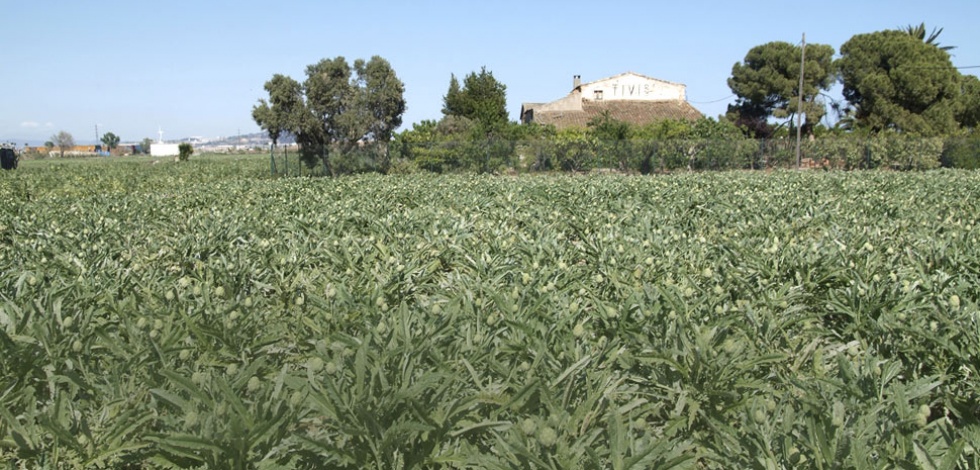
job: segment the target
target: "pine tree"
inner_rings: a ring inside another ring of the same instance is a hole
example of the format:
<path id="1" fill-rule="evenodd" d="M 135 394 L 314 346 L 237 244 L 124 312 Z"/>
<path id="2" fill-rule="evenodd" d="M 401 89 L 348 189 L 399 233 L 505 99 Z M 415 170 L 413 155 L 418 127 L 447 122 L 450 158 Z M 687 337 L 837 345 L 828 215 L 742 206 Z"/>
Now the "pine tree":
<path id="1" fill-rule="evenodd" d="M 442 113 L 446 116 L 461 116 L 463 112 L 460 105 L 461 93 L 460 86 L 458 81 L 454 74 L 452 74 L 448 91 L 447 92 L 443 99 L 443 103 Z"/>

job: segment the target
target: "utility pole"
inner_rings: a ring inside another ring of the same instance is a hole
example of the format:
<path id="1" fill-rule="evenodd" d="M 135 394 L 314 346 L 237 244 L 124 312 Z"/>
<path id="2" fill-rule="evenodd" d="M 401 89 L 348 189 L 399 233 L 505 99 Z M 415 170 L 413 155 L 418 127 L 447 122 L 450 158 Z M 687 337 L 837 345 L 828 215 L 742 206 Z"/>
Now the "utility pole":
<path id="1" fill-rule="evenodd" d="M 805 73 L 805 50 L 806 44 L 805 37 L 805 33 L 803 33 L 801 51 L 801 61 L 799 87 L 798 105 L 797 114 L 797 129 L 796 149 L 797 169 L 801 169 L 801 140 L 803 101 L 804 73 Z"/>

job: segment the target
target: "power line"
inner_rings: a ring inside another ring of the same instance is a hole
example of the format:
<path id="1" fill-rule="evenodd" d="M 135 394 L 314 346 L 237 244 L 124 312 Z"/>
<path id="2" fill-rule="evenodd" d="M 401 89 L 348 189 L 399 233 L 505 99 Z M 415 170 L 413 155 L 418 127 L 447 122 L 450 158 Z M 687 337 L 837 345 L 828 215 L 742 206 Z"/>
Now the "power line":
<path id="1" fill-rule="evenodd" d="M 930 69 L 934 70 L 939 69 L 948 69 L 944 66 L 908 66 L 906 67 L 898 66 L 903 68 L 918 69 Z M 980 64 L 975 66 L 954 66 L 951 68 L 958 69 L 969 69 L 980 68 Z"/>
<path id="2" fill-rule="evenodd" d="M 931 65 L 923 66 L 900 66 L 894 67 L 891 69 L 898 68 L 910 69 L 925 70 L 938 70 L 949 69 L 945 66 L 935 66 Z M 980 68 L 980 65 L 974 65 L 970 66 L 952 66 L 953 69 L 973 69 Z"/>
<path id="3" fill-rule="evenodd" d="M 689 103 L 694 104 L 709 104 L 724 101 L 736 96 L 735 94 L 732 94 L 728 96 L 720 99 L 709 101 L 689 101 Z"/>
<path id="4" fill-rule="evenodd" d="M 711 104 L 719 102 L 728 100 L 736 96 L 734 93 L 723 98 L 707 101 L 688 101 L 689 103 L 694 104 Z M 980 65 L 973 65 L 969 66 L 957 66 L 953 68 L 960 69 L 976 69 L 980 68 Z M 943 68 L 941 67 L 913 67 L 918 69 L 937 68 Z"/>

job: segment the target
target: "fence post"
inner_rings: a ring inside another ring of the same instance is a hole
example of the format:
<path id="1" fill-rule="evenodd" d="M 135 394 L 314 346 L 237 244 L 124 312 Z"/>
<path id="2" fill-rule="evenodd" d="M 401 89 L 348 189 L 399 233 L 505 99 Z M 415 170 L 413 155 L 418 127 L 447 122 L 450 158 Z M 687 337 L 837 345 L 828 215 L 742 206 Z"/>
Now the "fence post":
<path id="1" fill-rule="evenodd" d="M 759 161 L 763 167 L 760 169 L 764 170 L 768 168 L 768 164 L 766 156 L 765 148 L 766 142 L 765 138 L 760 138 L 759 155 Z"/>
<path id="2" fill-rule="evenodd" d="M 491 134 L 488 133 L 487 138 L 485 152 L 485 156 L 483 172 L 488 174 L 489 170 L 490 157 L 491 143 Z"/>
<path id="3" fill-rule="evenodd" d="M 660 148 L 659 149 L 660 143 L 659 141 L 654 141 L 652 147 L 650 167 L 651 169 L 650 174 L 656 174 L 657 172 Z"/>
<path id="4" fill-rule="evenodd" d="M 865 169 L 871 169 L 871 151 L 870 140 L 866 138 L 865 141 L 865 147 L 864 145 L 865 151 Z"/>

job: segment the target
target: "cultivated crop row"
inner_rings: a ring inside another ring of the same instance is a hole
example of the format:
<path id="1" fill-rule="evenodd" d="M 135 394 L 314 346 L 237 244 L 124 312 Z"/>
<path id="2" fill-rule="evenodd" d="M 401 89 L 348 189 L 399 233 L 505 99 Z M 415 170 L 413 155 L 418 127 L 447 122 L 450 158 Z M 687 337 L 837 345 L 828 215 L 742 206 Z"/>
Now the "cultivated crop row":
<path id="1" fill-rule="evenodd" d="M 978 468 L 980 439 L 980 323 L 976 301 L 980 284 L 980 175 L 962 172 L 894 173 L 739 173 L 584 177 L 366 176 L 332 179 L 263 179 L 228 163 L 195 162 L 169 166 L 81 164 L 19 170 L 0 179 L 0 270 L 0 459 L 25 468 L 761 468 Z"/>

